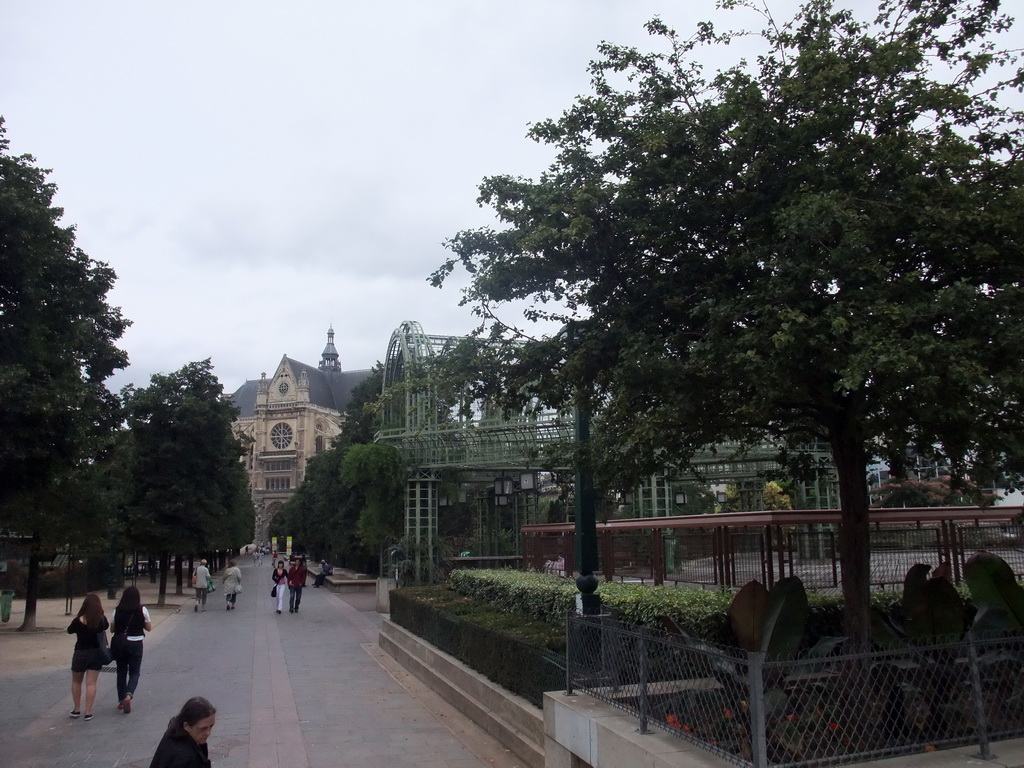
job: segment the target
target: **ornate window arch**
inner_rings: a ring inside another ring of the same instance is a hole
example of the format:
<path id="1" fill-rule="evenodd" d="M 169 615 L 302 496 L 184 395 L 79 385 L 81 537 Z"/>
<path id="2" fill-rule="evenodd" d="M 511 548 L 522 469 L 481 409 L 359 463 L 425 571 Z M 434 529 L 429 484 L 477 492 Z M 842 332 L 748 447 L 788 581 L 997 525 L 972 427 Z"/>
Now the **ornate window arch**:
<path id="1" fill-rule="evenodd" d="M 283 450 L 287 448 L 291 445 L 294 435 L 292 428 L 286 423 L 282 422 L 274 425 L 271 429 L 270 434 L 271 444 L 278 450 Z"/>

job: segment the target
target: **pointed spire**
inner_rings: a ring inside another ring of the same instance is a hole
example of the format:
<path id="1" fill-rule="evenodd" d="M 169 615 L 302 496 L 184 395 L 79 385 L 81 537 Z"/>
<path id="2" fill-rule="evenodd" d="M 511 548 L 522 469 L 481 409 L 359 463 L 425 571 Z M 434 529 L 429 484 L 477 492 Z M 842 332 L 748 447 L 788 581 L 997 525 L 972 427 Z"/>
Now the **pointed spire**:
<path id="1" fill-rule="evenodd" d="M 318 366 L 319 370 L 324 371 L 333 371 L 340 372 L 340 367 L 339 356 L 334 344 L 334 334 L 333 323 L 328 329 L 327 343 L 322 353 L 321 360 Z"/>

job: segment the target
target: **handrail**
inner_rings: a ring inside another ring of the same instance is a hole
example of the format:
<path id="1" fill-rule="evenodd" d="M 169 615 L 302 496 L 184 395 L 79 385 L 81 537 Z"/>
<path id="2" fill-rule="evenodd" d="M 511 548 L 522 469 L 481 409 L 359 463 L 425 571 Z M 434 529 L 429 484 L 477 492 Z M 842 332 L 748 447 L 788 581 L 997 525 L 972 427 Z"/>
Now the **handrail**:
<path id="1" fill-rule="evenodd" d="M 638 518 L 617 519 L 597 524 L 598 530 L 643 530 L 655 528 L 687 528 L 773 526 L 781 525 L 836 524 L 841 523 L 841 510 L 829 509 L 808 510 L 776 510 Z M 970 520 L 988 522 L 1004 522 L 1012 520 L 1024 513 L 1024 507 L 1016 506 L 982 507 L 951 507 L 873 508 L 868 511 L 870 524 L 886 525 L 955 520 Z M 573 523 L 525 524 L 520 530 L 524 535 L 571 532 L 576 529 Z"/>

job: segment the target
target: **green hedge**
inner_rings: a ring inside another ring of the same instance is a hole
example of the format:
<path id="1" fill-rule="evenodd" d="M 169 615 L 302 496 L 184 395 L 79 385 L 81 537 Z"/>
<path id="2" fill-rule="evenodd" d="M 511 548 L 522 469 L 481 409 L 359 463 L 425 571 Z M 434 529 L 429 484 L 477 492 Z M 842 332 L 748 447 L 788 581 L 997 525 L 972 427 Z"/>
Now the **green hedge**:
<path id="1" fill-rule="evenodd" d="M 528 617 L 512 617 L 443 587 L 400 588 L 390 594 L 391 620 L 461 661 L 493 682 L 541 707 L 544 691 L 564 688 L 565 675 L 564 656 L 564 630 Z"/>
<path id="2" fill-rule="evenodd" d="M 726 614 L 734 592 L 723 589 L 702 589 L 602 582 L 597 589 L 604 608 L 618 610 L 623 622 L 661 629 L 659 615 L 668 616 L 682 629 L 695 637 L 727 645 L 736 644 Z M 564 625 L 566 612 L 574 608 L 578 591 L 573 579 L 550 574 L 507 570 L 459 569 L 450 574 L 448 584 L 458 594 L 484 602 L 503 613 L 526 616 L 557 626 Z M 810 614 L 807 625 L 807 638 L 811 644 L 819 637 L 842 635 L 842 596 L 809 592 Z M 872 592 L 872 604 L 890 613 L 898 603 L 901 595 L 896 591 Z"/>

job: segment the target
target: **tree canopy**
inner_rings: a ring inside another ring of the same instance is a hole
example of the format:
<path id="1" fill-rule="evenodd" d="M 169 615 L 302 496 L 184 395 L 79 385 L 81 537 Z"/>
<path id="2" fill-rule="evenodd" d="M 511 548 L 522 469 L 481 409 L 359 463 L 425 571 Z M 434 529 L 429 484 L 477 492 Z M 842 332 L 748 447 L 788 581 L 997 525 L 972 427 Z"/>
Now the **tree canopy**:
<path id="1" fill-rule="evenodd" d="M 657 19 L 648 28 L 665 50 L 655 54 L 604 43 L 592 68 L 592 93 L 579 98 L 561 117 L 533 125 L 529 136 L 557 148 L 557 160 L 537 181 L 498 175 L 482 182 L 479 201 L 493 208 L 503 226 L 460 232 L 447 243 L 455 255 L 431 277 L 440 285 L 459 263 L 472 275 L 463 299 L 480 313 L 501 373 L 481 383 L 481 393 L 500 398 L 535 395 L 550 405 L 578 403 L 600 414 L 594 432 L 595 458 L 622 483 L 725 440 L 776 443 L 793 459 L 809 439 L 828 442 L 837 468 L 843 512 L 840 545 L 847 631 L 860 644 L 868 635 L 867 464 L 872 455 L 901 454 L 910 448 L 949 458 L 956 477 L 990 475 L 1020 452 L 1024 432 L 1021 292 L 1024 285 L 1024 178 L 1021 113 L 1006 103 L 1024 80 L 1013 55 L 999 52 L 993 37 L 1011 25 L 992 0 L 886 0 L 874 19 L 862 20 L 828 0 L 811 0 L 785 25 L 768 17 L 758 36 L 764 47 L 757 60 L 705 75 L 699 59 L 701 48 L 737 40 L 705 23 L 685 39 Z M 525 341 L 491 320 L 495 304 L 531 299 L 528 315 L 565 324 L 556 338 Z"/>
<path id="2" fill-rule="evenodd" d="M 128 363 L 126 354 L 115 345 L 130 323 L 106 300 L 117 276 L 107 265 L 93 260 L 76 246 L 74 226 L 62 225 L 63 209 L 52 205 L 57 188 L 47 180 L 48 171 L 37 167 L 31 155 L 10 155 L 4 120 L 0 117 L 0 397 L 5 406 L 0 410 L 0 504 L 4 528 L 32 539 L 24 630 L 34 628 L 39 551 L 103 536 L 103 509 L 100 503 L 95 462 L 109 451 L 120 424 L 120 402 L 106 387 L 105 380 Z"/>
<path id="3" fill-rule="evenodd" d="M 131 432 L 130 497 L 126 536 L 138 546 L 153 552 L 186 552 L 233 548 L 251 540 L 254 517 L 246 473 L 238 458 L 245 452 L 231 428 L 238 411 L 224 395 L 222 385 L 213 372 L 210 360 L 190 363 L 170 374 L 154 374 L 148 387 L 137 389 L 129 387 L 122 391 Z M 161 576 L 161 598 L 165 587 L 166 573 Z"/>
<path id="4" fill-rule="evenodd" d="M 4 478 L 0 501 L 48 487 L 58 477 L 92 458 L 107 445 L 120 420 L 119 401 L 105 386 L 105 380 L 128 363 L 126 354 L 114 345 L 130 323 L 106 302 L 116 276 L 107 265 L 93 260 L 76 246 L 74 227 L 60 225 L 64 210 L 52 204 L 57 187 L 46 180 L 48 171 L 36 167 L 31 155 L 11 156 L 4 121 L 0 117 L 0 393 L 6 406 L 0 412 L 0 473 Z"/>

